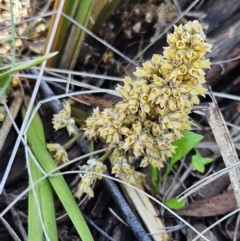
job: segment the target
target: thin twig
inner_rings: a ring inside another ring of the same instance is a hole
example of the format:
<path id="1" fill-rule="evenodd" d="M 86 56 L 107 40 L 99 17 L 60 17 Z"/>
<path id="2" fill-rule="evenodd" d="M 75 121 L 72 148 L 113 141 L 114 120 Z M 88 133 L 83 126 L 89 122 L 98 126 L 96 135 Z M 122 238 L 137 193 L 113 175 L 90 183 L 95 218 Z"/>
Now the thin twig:
<path id="1" fill-rule="evenodd" d="M 111 237 L 105 232 L 94 223 L 88 216 L 84 215 L 84 217 L 88 223 L 101 233 L 104 237 L 111 241 L 116 241 L 115 239 Z"/>

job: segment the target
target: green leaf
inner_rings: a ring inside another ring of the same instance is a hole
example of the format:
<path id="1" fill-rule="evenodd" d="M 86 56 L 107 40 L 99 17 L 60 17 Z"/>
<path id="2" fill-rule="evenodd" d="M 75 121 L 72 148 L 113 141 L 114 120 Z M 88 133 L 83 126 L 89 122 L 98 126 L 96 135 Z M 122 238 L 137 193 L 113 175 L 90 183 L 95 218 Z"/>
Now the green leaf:
<path id="1" fill-rule="evenodd" d="M 183 157 L 200 142 L 203 138 L 203 136 L 190 131 L 184 131 L 182 132 L 183 136 L 182 138 L 173 142 L 172 144 L 177 147 L 174 154 L 173 155 L 171 161 L 171 163 L 174 163 L 181 159 Z"/>
<path id="2" fill-rule="evenodd" d="M 36 193 L 37 197 L 41 210 L 46 231 L 50 240 L 53 241 L 57 241 L 58 239 L 57 227 L 56 220 L 54 202 L 53 195 L 53 191 L 49 180 L 45 179 L 42 182 L 35 186 Z M 36 204 L 36 201 L 32 191 L 29 192 L 29 197 L 28 201 L 29 205 L 28 226 L 28 241 L 39 241 L 43 240 L 42 226 L 41 225 Z M 38 113 L 36 113 L 32 121 L 31 125 L 35 131 L 35 135 L 38 136 L 44 146 L 46 146 L 44 130 L 41 119 Z M 37 181 L 44 176 L 43 174 L 36 165 L 31 157 L 29 157 L 29 165 L 30 171 L 32 175 L 33 183 Z M 22 108 L 22 115 L 25 115 L 26 112 L 25 108 Z M 29 142 L 30 146 L 36 145 L 38 143 L 33 142 Z"/>
<path id="3" fill-rule="evenodd" d="M 66 211 L 69 217 L 72 221 L 79 235 L 83 241 L 93 241 L 93 237 L 81 212 L 62 174 L 57 176 L 48 178 L 48 179 L 56 193 L 58 197 Z M 35 115 L 32 122 L 29 127 L 27 134 L 27 138 L 29 143 L 31 143 L 31 149 L 35 157 L 46 173 L 50 172 L 57 168 L 57 166 L 46 148 L 42 135 L 44 130 L 43 129 L 41 121 L 39 116 Z M 24 118 L 26 110 L 22 107 L 22 114 Z M 60 174 L 60 171 L 56 171 L 55 174 Z"/>
<path id="4" fill-rule="evenodd" d="M 11 81 L 11 76 L 9 73 L 8 75 L 0 76 L 0 97 L 5 93 Z"/>
<path id="5" fill-rule="evenodd" d="M 200 142 L 203 138 L 203 136 L 190 131 L 184 131 L 182 132 L 183 136 L 182 138 L 173 142 L 172 144 L 177 147 L 172 157 L 169 165 L 168 166 L 166 171 L 160 180 L 159 184 L 160 183 L 163 183 L 162 182 L 168 175 L 171 171 L 174 164 L 183 157 Z"/>
<path id="6" fill-rule="evenodd" d="M 35 59 L 24 62 L 17 65 L 13 67 L 9 70 L 1 74 L 0 73 L 0 78 L 7 76 L 12 73 L 27 69 L 31 67 L 36 66 L 40 64 L 46 60 L 54 56 L 59 52 L 54 52 L 43 56 L 35 58 Z"/>
<path id="7" fill-rule="evenodd" d="M 175 210 L 181 209 L 181 208 L 185 207 L 185 202 L 184 200 L 180 201 L 179 202 L 177 198 L 172 198 L 167 200 L 163 203 L 169 208 Z"/>
<path id="8" fill-rule="evenodd" d="M 33 190 L 30 190 L 28 194 L 28 240 L 31 241 L 36 240 L 34 241 L 39 241 L 43 240 L 43 233 L 39 215 L 38 214 L 38 208 L 36 202 L 35 197 L 33 193 Z M 33 178 L 33 182 L 37 181 L 40 177 L 37 175 L 39 175 L 39 171 L 34 162 L 32 158 L 29 155 L 29 166 L 32 177 Z M 36 185 L 38 186 L 35 186 L 36 197 L 39 201 L 40 199 L 40 185 Z M 40 205 L 42 204 L 40 203 L 39 203 Z M 29 183 L 30 185 L 30 180 Z"/>
<path id="9" fill-rule="evenodd" d="M 48 59 L 51 58 L 57 54 L 57 52 L 55 52 L 39 57 L 35 58 L 35 59 L 24 62 L 17 65 L 13 67 L 9 70 L 5 71 L 5 72 L 0 74 L 0 97 L 4 94 L 8 87 L 11 81 L 11 74 L 12 74 L 19 71 L 27 69 L 31 67 L 39 65 L 39 64 Z"/>
<path id="10" fill-rule="evenodd" d="M 195 169 L 200 172 L 203 173 L 205 172 L 205 165 L 206 165 L 212 162 L 212 159 L 210 158 L 206 158 L 202 157 L 198 150 L 196 148 L 195 150 L 196 153 L 193 157 L 192 155 L 192 159 L 191 161 L 194 168 Z"/>

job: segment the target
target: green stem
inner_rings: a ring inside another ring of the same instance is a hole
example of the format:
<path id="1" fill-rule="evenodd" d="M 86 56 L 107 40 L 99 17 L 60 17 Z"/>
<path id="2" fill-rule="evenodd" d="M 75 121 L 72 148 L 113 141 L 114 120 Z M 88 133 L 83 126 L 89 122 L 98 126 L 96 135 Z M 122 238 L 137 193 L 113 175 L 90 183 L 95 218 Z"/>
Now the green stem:
<path id="1" fill-rule="evenodd" d="M 128 151 L 125 155 L 125 157 L 127 161 L 128 165 L 129 163 L 129 154 Z M 124 154 L 122 153 L 121 153 L 122 155 Z"/>
<path id="2" fill-rule="evenodd" d="M 157 192 L 158 193 L 160 185 L 159 187 L 159 177 L 158 179 L 159 172 L 158 168 L 154 167 L 155 166 L 150 165 L 151 173 L 151 177 L 152 191 L 151 189 L 153 196 L 156 196 Z"/>
<path id="3" fill-rule="evenodd" d="M 63 146 L 65 150 L 69 149 L 81 136 L 82 138 L 83 132 L 81 131 L 79 131 L 73 138 L 63 145 Z"/>
<path id="4" fill-rule="evenodd" d="M 91 154 L 94 150 L 94 141 L 92 138 L 90 141 L 90 152 Z M 90 155 L 90 159 L 94 158 L 93 157 L 93 155 Z"/>
<path id="5" fill-rule="evenodd" d="M 12 67 L 16 66 L 15 65 L 15 27 L 14 20 L 13 5 L 12 0 L 10 0 L 10 6 L 11 22 L 11 31 L 12 35 L 11 33 L 12 43 L 12 59 L 11 57 Z"/>
<path id="6" fill-rule="evenodd" d="M 103 155 L 103 156 L 98 159 L 99 162 L 105 162 L 108 157 L 113 153 L 114 149 L 112 149 L 110 150 Z"/>

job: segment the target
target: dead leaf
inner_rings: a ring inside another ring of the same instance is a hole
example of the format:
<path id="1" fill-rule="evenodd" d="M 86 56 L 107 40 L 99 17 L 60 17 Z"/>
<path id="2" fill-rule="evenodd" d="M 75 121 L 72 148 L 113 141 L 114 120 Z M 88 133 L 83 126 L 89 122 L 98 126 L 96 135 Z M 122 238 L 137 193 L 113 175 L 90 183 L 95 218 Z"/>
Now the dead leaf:
<path id="1" fill-rule="evenodd" d="M 217 179 L 206 185 L 200 189 L 198 191 L 199 196 L 201 196 L 203 198 L 209 198 L 213 197 L 217 195 L 228 185 L 229 185 L 230 182 L 228 173 L 225 174 L 221 176 Z"/>
<path id="2" fill-rule="evenodd" d="M 104 98 L 88 95 L 77 95 L 76 98 L 84 103 L 95 107 L 98 106 L 102 108 L 109 108 L 113 107 L 114 103 L 115 105 L 117 101 L 104 99 Z"/>
<path id="3" fill-rule="evenodd" d="M 230 191 L 223 194 L 218 195 L 214 197 L 195 202 L 180 210 L 176 211 L 177 214 L 181 216 L 205 217 L 207 217 L 226 214 L 237 209 L 237 205 L 235 197 L 233 191 Z"/>

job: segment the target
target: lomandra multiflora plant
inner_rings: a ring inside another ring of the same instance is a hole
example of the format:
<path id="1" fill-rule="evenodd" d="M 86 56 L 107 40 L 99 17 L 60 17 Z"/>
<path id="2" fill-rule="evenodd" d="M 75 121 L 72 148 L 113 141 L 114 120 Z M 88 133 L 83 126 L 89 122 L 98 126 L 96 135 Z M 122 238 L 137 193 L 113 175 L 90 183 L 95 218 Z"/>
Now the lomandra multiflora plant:
<path id="1" fill-rule="evenodd" d="M 95 139 L 100 138 L 103 142 L 107 144 L 112 153 L 110 157 L 112 165 L 112 173 L 122 180 L 135 185 L 141 182 L 145 176 L 141 173 L 136 171 L 132 163 L 134 158 L 141 157 L 140 167 L 147 167 L 149 164 L 160 169 L 164 165 L 164 161 L 171 157 L 175 150 L 175 146 L 171 145 L 173 141 L 182 138 L 182 130 L 189 130 L 191 127 L 191 120 L 189 116 L 193 106 L 199 104 L 199 96 L 205 96 L 206 90 L 203 85 L 205 82 L 205 72 L 202 70 L 210 67 L 210 61 L 204 57 L 206 53 L 211 51 L 211 45 L 205 42 L 205 36 L 201 24 L 197 21 L 191 21 L 184 25 L 174 26 L 174 32 L 167 35 L 167 41 L 169 46 L 164 48 L 163 55 L 154 54 L 151 60 L 143 63 L 141 68 L 137 68 L 135 73 L 136 81 L 126 76 L 122 85 L 117 86 L 116 91 L 121 94 L 123 100 L 111 108 L 107 108 L 102 110 L 98 108 L 94 109 L 92 114 L 86 121 L 86 125 L 84 135 L 90 139 Z M 97 173 L 101 174 L 106 171 L 106 167 L 102 161 L 91 159 L 82 169 L 90 172 L 83 175 L 82 180 L 75 195 L 79 198 L 85 192 L 89 197 L 93 196 L 92 184 L 98 179 L 103 178 Z"/>

